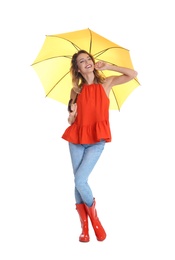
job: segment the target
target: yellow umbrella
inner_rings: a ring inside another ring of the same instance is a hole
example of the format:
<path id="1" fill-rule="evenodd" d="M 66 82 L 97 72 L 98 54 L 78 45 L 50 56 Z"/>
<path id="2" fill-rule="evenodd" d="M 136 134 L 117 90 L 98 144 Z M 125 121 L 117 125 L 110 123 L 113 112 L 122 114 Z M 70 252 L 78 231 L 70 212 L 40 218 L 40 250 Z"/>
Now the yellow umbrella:
<path id="1" fill-rule="evenodd" d="M 102 60 L 109 63 L 124 67 L 133 68 L 132 62 L 130 56 L 129 50 L 122 47 L 98 34 L 94 32 L 88 28 L 89 29 L 80 30 L 61 34 L 47 35 L 41 49 L 32 65 L 34 69 L 39 77 L 44 88 L 46 96 L 56 100 L 62 103 L 67 105 L 70 98 L 70 91 L 72 87 L 70 72 L 70 65 L 73 54 L 81 49 L 87 51 L 92 54 L 95 59 L 95 61 Z M 110 109 L 119 110 L 126 99 L 135 88 L 140 85 L 136 78 L 131 81 L 127 83 L 119 85 L 113 87 L 110 96 Z M 105 76 L 114 75 L 114 73 L 119 75 L 120 74 L 112 71 L 103 71 Z"/>

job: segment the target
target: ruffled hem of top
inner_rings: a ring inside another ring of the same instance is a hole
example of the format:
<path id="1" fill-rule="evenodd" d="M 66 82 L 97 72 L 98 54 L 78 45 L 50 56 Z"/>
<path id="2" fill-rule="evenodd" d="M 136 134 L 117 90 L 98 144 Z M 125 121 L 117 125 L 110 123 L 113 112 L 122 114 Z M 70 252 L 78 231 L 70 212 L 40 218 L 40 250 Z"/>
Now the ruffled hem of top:
<path id="1" fill-rule="evenodd" d="M 104 140 L 107 142 L 110 142 L 111 140 L 111 134 L 109 124 L 107 121 L 101 121 L 103 122 L 98 122 L 94 125 L 83 126 L 79 126 L 75 123 L 73 124 L 67 128 L 62 136 L 62 138 L 68 141 L 69 142 L 76 144 L 92 144 L 98 142 L 103 139 Z"/>

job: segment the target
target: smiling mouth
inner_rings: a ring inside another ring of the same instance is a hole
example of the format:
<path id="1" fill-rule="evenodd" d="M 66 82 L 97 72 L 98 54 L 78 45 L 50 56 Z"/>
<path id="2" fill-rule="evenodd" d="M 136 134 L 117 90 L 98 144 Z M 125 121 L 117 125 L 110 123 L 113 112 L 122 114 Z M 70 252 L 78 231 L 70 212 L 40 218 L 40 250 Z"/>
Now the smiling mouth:
<path id="1" fill-rule="evenodd" d="M 84 68 L 91 68 L 92 66 L 93 65 L 88 65 Z"/>

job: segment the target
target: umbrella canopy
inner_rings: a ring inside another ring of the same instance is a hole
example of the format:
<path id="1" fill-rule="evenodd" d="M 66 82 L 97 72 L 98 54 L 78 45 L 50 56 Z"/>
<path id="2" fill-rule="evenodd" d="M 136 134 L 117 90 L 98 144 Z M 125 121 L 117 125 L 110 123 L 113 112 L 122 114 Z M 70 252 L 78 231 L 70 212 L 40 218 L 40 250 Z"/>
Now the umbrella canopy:
<path id="1" fill-rule="evenodd" d="M 39 77 L 44 88 L 46 96 L 56 100 L 62 103 L 67 105 L 70 98 L 70 92 L 72 85 L 70 71 L 71 59 L 74 53 L 80 50 L 85 50 L 91 54 L 92 54 L 96 62 L 100 60 L 113 64 L 124 67 L 133 68 L 133 66 L 130 55 L 129 50 L 122 47 L 98 34 L 94 32 L 88 28 L 88 29 L 81 30 L 60 34 L 50 35 L 46 35 L 46 37 L 42 47 L 32 65 L 34 69 Z M 110 93 L 110 109 L 119 110 L 126 99 L 136 87 L 140 85 L 136 78 L 125 84 L 118 85 L 113 87 Z M 119 73 L 112 71 L 104 71 L 105 76 L 115 75 L 119 75 Z"/>

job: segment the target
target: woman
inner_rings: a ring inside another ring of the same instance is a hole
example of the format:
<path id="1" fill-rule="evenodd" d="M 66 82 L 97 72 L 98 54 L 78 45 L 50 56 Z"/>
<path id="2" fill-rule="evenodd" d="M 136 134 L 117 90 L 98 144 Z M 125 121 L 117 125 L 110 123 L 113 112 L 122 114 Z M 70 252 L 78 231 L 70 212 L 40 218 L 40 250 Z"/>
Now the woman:
<path id="1" fill-rule="evenodd" d="M 99 241 L 103 241 L 106 237 L 106 233 L 97 215 L 96 206 L 95 208 L 96 202 L 91 189 L 88 183 L 88 179 L 104 148 L 106 142 L 111 142 L 111 134 L 109 120 L 109 95 L 111 90 L 114 85 L 122 84 L 131 80 L 137 76 L 137 72 L 135 70 L 114 65 L 101 61 L 95 63 L 93 56 L 84 50 L 81 50 L 74 54 L 71 61 L 71 67 L 70 71 L 72 76 L 72 81 L 73 87 L 70 94 L 69 111 L 68 121 L 70 125 L 65 131 L 61 137 L 67 141 L 68 141 L 74 176 L 76 209 L 79 215 L 81 224 L 82 232 L 79 238 L 79 242 L 88 242 L 90 239 L 88 225 L 88 217 L 89 217 L 97 239 Z M 101 71 L 104 70 L 109 70 L 119 72 L 120 76 L 110 76 L 105 78 Z"/>

